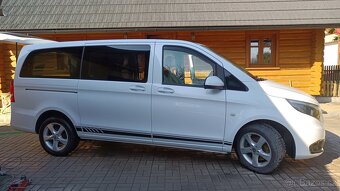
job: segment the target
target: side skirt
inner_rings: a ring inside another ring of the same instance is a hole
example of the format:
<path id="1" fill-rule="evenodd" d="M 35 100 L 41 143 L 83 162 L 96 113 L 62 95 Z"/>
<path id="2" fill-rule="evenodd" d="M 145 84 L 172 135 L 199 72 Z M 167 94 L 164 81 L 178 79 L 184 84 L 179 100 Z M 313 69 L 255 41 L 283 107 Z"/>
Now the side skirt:
<path id="1" fill-rule="evenodd" d="M 195 150 L 222 153 L 226 153 L 230 152 L 232 147 L 231 143 L 216 140 L 204 139 L 171 135 L 155 134 L 151 135 L 151 133 L 143 132 L 136 132 L 122 131 L 120 130 L 116 131 L 105 129 L 100 128 L 84 127 L 77 127 L 76 129 L 79 137 L 82 139 L 94 140 L 103 141 L 109 141 L 127 143 L 139 144 L 159 146 Z"/>

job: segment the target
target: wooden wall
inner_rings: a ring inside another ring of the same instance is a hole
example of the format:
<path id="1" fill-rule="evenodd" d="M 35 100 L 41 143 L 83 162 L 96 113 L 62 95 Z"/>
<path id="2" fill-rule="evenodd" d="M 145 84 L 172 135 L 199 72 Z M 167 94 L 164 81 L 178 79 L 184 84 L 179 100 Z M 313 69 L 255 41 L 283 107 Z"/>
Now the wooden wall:
<path id="1" fill-rule="evenodd" d="M 2 43 L 0 43 L 0 93 L 5 92 L 3 89 L 4 85 L 3 85 L 5 81 L 5 71 L 4 66 L 5 68 L 4 55 L 4 44 Z"/>
<path id="2" fill-rule="evenodd" d="M 153 38 L 176 39 L 192 41 L 203 44 L 214 50 L 226 58 L 239 65 L 246 68 L 255 75 L 297 88 L 314 95 L 320 95 L 323 58 L 323 49 L 324 29 L 289 29 L 285 30 L 277 30 L 277 52 L 278 62 L 275 67 L 251 68 L 247 68 L 246 63 L 246 35 L 256 31 L 239 31 L 235 30 L 227 31 L 192 31 L 170 32 L 152 32 L 104 33 L 60 34 L 36 34 L 36 36 L 59 41 L 80 40 L 105 39 L 137 39 L 150 37 Z"/>
<path id="3" fill-rule="evenodd" d="M 0 45 L 0 72 L 1 84 L 0 82 L 1 87 L 0 89 L 1 93 L 5 93 L 9 92 L 9 88 L 11 80 L 14 79 L 14 75 L 16 64 L 16 45 L 12 43 L 3 43 L 1 44 Z M 19 53 L 22 46 L 19 45 L 18 51 Z"/>
<path id="4" fill-rule="evenodd" d="M 324 53 L 324 35 L 325 35 L 323 30 L 315 30 L 313 34 L 314 34 L 314 36 L 312 40 L 312 46 L 311 65 L 312 63 L 311 72 L 311 84 L 310 88 L 309 93 L 313 95 L 321 95 L 323 70 L 323 63 L 324 57 L 323 59 Z"/>
<path id="5" fill-rule="evenodd" d="M 338 65 L 340 65 L 340 34 L 338 34 Z"/>
<path id="6" fill-rule="evenodd" d="M 324 35 L 323 28 L 319 30 L 280 30 L 278 36 L 278 63 L 276 68 L 249 69 L 253 74 L 261 76 L 297 88 L 314 95 L 320 95 L 323 57 L 323 41 Z"/>

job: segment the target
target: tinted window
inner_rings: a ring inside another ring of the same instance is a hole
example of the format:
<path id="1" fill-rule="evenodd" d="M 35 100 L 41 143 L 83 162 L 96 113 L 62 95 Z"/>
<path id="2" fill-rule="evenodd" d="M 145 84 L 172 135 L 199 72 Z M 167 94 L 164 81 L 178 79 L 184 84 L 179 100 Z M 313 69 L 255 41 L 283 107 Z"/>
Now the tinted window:
<path id="1" fill-rule="evenodd" d="M 225 76 L 226 85 L 228 90 L 243 91 L 248 91 L 248 90 L 247 86 L 246 86 L 239 80 L 233 75 L 231 73 L 226 70 L 224 70 Z"/>
<path id="2" fill-rule="evenodd" d="M 59 48 L 39 50 L 34 51 L 29 54 L 25 61 L 21 70 L 20 77 L 29 77 L 52 78 L 65 78 L 74 79 L 79 78 L 81 58 L 83 49 L 82 47 L 70 47 L 68 48 Z"/>
<path id="3" fill-rule="evenodd" d="M 221 77 L 218 71 L 224 71 L 219 69 L 218 65 L 214 63 L 199 53 L 190 49 L 185 48 L 181 47 L 171 46 L 165 46 L 163 52 L 163 84 L 172 85 L 186 85 L 190 86 L 203 87 L 206 78 L 210 76 L 217 76 Z"/>
<path id="4" fill-rule="evenodd" d="M 124 46 L 93 46 L 85 47 L 85 50 L 83 63 L 82 78 L 85 79 L 98 80 L 119 81 L 142 82 L 146 82 L 147 78 L 148 66 L 150 54 L 150 47 L 142 45 L 128 45 Z"/>

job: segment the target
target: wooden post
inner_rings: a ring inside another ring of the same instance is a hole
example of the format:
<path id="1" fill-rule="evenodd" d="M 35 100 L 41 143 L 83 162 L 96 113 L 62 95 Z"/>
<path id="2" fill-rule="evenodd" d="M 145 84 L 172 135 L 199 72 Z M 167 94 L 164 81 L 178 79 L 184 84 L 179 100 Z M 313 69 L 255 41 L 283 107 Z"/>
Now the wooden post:
<path id="1" fill-rule="evenodd" d="M 324 29 L 315 29 L 313 34 L 314 36 L 312 47 L 311 64 L 311 80 L 310 91 L 312 95 L 320 95 L 321 93 L 321 89 L 323 66 L 323 59 L 324 39 Z"/>

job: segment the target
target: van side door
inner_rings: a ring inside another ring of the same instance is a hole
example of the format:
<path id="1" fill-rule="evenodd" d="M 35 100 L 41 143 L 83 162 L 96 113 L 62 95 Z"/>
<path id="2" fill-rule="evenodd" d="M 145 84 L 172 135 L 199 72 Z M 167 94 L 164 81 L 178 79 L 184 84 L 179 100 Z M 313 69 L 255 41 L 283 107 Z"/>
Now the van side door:
<path id="1" fill-rule="evenodd" d="M 207 89 L 204 88 L 205 79 L 210 76 L 217 76 L 223 80 L 223 70 L 220 65 L 193 47 L 175 44 L 167 44 L 157 43 L 155 51 L 156 53 L 154 67 L 154 71 L 152 91 L 152 128 L 154 144 L 167 145 L 205 150 L 222 151 L 223 140 L 225 127 L 226 102 L 225 90 Z"/>
<path id="2" fill-rule="evenodd" d="M 80 137 L 87 138 L 94 138 L 123 141 L 124 142 L 152 142 L 151 137 L 151 84 L 152 78 L 151 73 L 153 53 L 153 44 L 145 44 L 131 43 L 133 44 L 121 43 L 123 44 L 89 45 L 85 45 L 82 68 L 81 78 L 78 89 L 78 99 L 79 111 L 81 119 L 81 127 L 77 129 Z"/>

